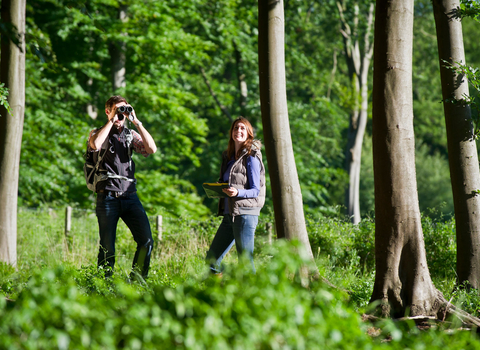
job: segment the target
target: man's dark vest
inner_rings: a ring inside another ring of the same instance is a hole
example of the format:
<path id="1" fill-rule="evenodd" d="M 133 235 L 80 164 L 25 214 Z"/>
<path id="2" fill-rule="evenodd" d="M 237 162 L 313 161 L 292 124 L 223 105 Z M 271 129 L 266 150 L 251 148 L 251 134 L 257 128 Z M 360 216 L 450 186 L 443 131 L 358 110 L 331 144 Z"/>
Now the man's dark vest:
<path id="1" fill-rule="evenodd" d="M 99 190 L 116 191 L 125 192 L 129 191 L 136 192 L 135 179 L 135 164 L 131 157 L 131 152 L 127 144 L 127 136 L 132 133 L 124 127 L 121 133 L 115 128 L 112 128 L 109 134 L 107 148 L 103 159 L 101 168 L 102 172 L 106 171 L 108 178 L 104 181 L 99 181 L 96 188 L 98 193 Z M 130 181 L 115 177 L 124 177 L 130 179 Z M 129 147 L 133 147 L 132 143 Z"/>

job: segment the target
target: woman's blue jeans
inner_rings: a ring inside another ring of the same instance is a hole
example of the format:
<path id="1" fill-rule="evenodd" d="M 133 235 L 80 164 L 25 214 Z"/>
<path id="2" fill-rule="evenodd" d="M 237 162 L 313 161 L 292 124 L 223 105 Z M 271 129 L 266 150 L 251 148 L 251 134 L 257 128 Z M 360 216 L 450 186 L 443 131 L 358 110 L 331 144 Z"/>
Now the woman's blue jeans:
<path id="1" fill-rule="evenodd" d="M 212 242 L 206 258 L 210 265 L 211 271 L 214 273 L 218 273 L 222 271 L 221 262 L 235 242 L 238 255 L 246 254 L 251 263 L 252 270 L 255 274 L 255 268 L 253 260 L 254 242 L 254 236 L 257 224 L 258 224 L 258 215 L 240 215 L 233 217 L 227 213 L 223 218 L 223 219 Z"/>
<path id="2" fill-rule="evenodd" d="M 99 192 L 97 196 L 96 213 L 99 225 L 100 243 L 100 247 L 98 257 L 98 266 L 108 267 L 105 273 L 106 277 L 111 275 L 115 264 L 115 245 L 117 225 L 119 219 L 121 218 L 130 230 L 137 245 L 133 263 L 133 269 L 138 269 L 143 277 L 147 277 L 149 268 L 151 255 L 153 247 L 153 240 L 149 221 L 145 211 L 136 193 L 132 193 L 126 196 L 116 198 Z"/>

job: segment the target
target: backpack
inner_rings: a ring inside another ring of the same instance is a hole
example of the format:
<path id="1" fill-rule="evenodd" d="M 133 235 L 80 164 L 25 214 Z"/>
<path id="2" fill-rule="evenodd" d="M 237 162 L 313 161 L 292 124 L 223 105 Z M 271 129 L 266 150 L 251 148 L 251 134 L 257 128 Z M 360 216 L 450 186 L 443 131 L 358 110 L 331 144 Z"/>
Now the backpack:
<path id="1" fill-rule="evenodd" d="M 88 139 L 87 144 L 86 151 L 83 156 L 85 161 L 83 167 L 86 184 L 88 189 L 96 193 L 96 186 L 98 182 L 107 180 L 109 178 L 119 178 L 128 181 L 136 183 L 136 180 L 112 174 L 101 168 L 101 164 L 104 157 L 106 153 L 109 142 L 108 141 L 108 136 L 99 152 L 90 152 L 88 145 Z M 131 165 L 131 159 L 132 149 L 131 144 L 133 140 L 133 136 L 128 128 L 124 128 L 127 139 L 128 154 L 130 161 L 130 167 Z"/>
<path id="2" fill-rule="evenodd" d="M 96 193 L 96 185 L 98 181 L 100 169 L 100 165 L 103 158 L 107 150 L 108 138 L 102 146 L 101 150 L 98 153 L 90 151 L 88 145 L 88 140 L 87 143 L 86 151 L 83 156 L 85 162 L 83 167 L 87 188 L 92 191 Z M 98 157 L 95 156 L 98 154 Z"/>

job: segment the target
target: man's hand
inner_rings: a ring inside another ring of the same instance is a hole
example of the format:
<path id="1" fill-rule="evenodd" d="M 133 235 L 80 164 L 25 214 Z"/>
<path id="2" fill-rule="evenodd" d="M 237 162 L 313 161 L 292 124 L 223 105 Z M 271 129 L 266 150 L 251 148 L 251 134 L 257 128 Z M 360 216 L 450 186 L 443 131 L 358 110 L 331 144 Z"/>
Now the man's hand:
<path id="1" fill-rule="evenodd" d="M 132 111 L 130 115 L 131 117 L 131 119 L 130 119 L 134 124 L 135 125 L 137 126 L 138 123 L 142 124 L 138 119 L 135 112 L 134 108 L 132 106 Z"/>
<path id="2" fill-rule="evenodd" d="M 115 104 L 111 109 L 108 115 L 108 121 L 112 123 L 112 124 L 116 122 L 118 119 L 117 111 L 117 107 Z"/>

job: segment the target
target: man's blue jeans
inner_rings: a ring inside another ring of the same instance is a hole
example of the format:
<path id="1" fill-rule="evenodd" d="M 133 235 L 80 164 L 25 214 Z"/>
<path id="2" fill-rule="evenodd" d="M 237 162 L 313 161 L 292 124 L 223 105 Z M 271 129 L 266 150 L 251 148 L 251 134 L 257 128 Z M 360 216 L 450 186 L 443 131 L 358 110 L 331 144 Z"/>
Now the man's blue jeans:
<path id="1" fill-rule="evenodd" d="M 212 272 L 217 273 L 221 272 L 221 262 L 235 242 L 238 254 L 246 254 L 250 261 L 251 262 L 252 270 L 255 274 L 255 268 L 253 260 L 254 242 L 254 236 L 256 227 L 258 223 L 258 215 L 241 215 L 233 217 L 228 214 L 224 216 L 210 247 L 206 258 L 210 265 Z"/>
<path id="2" fill-rule="evenodd" d="M 100 243 L 100 247 L 98 257 L 98 266 L 102 266 L 107 267 L 105 275 L 109 276 L 112 274 L 115 262 L 115 245 L 117 224 L 120 217 L 130 230 L 137 245 L 132 267 L 140 272 L 143 277 L 147 277 L 148 273 L 153 245 L 153 240 L 149 221 L 145 211 L 136 193 L 131 193 L 127 196 L 115 198 L 104 193 L 98 193 L 97 198 L 96 213 L 99 225 Z"/>

